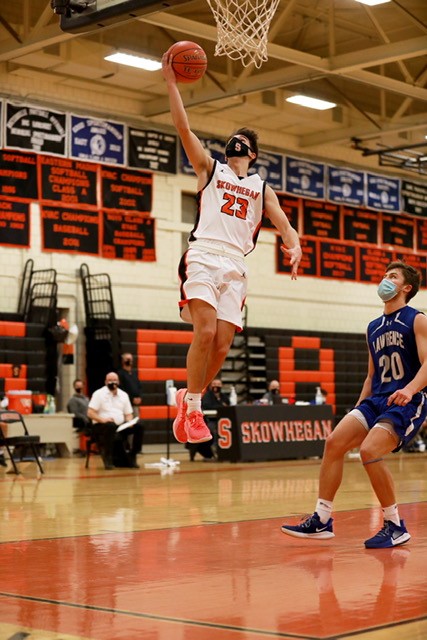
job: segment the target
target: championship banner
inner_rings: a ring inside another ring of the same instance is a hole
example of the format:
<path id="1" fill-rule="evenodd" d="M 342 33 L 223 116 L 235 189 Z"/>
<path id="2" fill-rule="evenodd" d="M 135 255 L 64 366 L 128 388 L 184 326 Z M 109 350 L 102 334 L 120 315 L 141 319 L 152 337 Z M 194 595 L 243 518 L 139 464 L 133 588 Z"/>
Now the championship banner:
<path id="1" fill-rule="evenodd" d="M 100 216 L 98 212 L 94 212 L 62 207 L 41 206 L 42 233 L 42 250 L 46 251 L 69 252 L 73 252 L 84 253 L 94 255 L 99 255 L 99 236 Z"/>
<path id="2" fill-rule="evenodd" d="M 177 173 L 177 137 L 174 135 L 151 130 L 143 130 L 128 128 L 128 162 L 129 166 L 141 169 L 160 172 L 175 174 Z"/>
<path id="3" fill-rule="evenodd" d="M 416 223 L 416 232 L 417 250 L 427 252 L 427 220 L 421 220 L 419 219 L 415 221 Z"/>
<path id="4" fill-rule="evenodd" d="M 400 180 L 383 176 L 367 173 L 367 207 L 381 211 L 400 212 Z"/>
<path id="5" fill-rule="evenodd" d="M 344 226 L 344 234 L 343 239 L 354 241 L 360 243 L 366 243 L 378 245 L 379 222 L 378 213 L 361 209 L 356 209 L 344 207 L 343 206 L 342 211 Z"/>
<path id="6" fill-rule="evenodd" d="M 392 214 L 382 214 L 382 243 L 386 245 L 393 245 L 397 248 L 403 248 L 414 249 L 414 243 L 415 219 L 405 216 L 396 216 Z"/>
<path id="7" fill-rule="evenodd" d="M 200 137 L 200 142 L 208 154 L 215 160 L 221 163 L 225 163 L 225 148 L 226 144 L 225 141 L 214 138 L 208 138 Z M 180 144 L 180 172 L 187 175 L 195 175 L 194 170 L 188 159 L 182 144 Z"/>
<path id="8" fill-rule="evenodd" d="M 277 154 L 261 151 L 260 151 L 255 164 L 249 171 L 248 174 L 258 173 L 261 179 L 267 182 L 270 187 L 275 190 L 283 191 L 283 156 Z"/>
<path id="9" fill-rule="evenodd" d="M 339 168 L 328 166 L 327 171 L 328 180 L 327 181 L 327 199 L 333 202 L 347 204 L 360 205 L 364 205 L 365 189 L 365 176 L 364 172 L 355 171 L 350 169 Z"/>
<path id="10" fill-rule="evenodd" d="M 285 190 L 289 193 L 306 197 L 320 199 L 325 199 L 325 166 L 320 163 L 311 162 L 303 159 L 285 156 L 286 170 L 286 175 Z"/>
<path id="11" fill-rule="evenodd" d="M 304 235 L 308 235 L 323 238 L 327 238 L 340 239 L 340 210 L 338 205 L 332 203 L 307 200 L 303 200 L 303 223 Z"/>
<path id="12" fill-rule="evenodd" d="M 0 195 L 7 197 L 12 197 L 15 199 L 21 199 L 25 201 L 38 200 L 37 179 L 37 155 L 30 153 L 22 153 L 14 151 L 0 151 Z"/>
<path id="13" fill-rule="evenodd" d="M 71 157 L 81 160 L 87 160 L 105 163 L 115 165 L 125 165 L 125 137 L 124 139 L 125 128 L 124 124 L 111 121 L 98 120 L 93 118 L 71 115 L 71 132 L 70 153 Z"/>
<path id="14" fill-rule="evenodd" d="M 103 208 L 118 210 L 129 210 L 133 212 L 150 213 L 152 209 L 152 201 L 153 177 L 152 173 L 135 170 L 101 166 L 101 188 Z"/>
<path id="15" fill-rule="evenodd" d="M 97 181 L 98 165 L 91 163 L 40 155 L 38 158 L 40 193 L 41 200 L 49 201 L 53 201 L 67 205 L 71 204 L 95 207 L 97 206 Z"/>
<path id="16" fill-rule="evenodd" d="M 410 182 L 406 180 L 402 180 L 401 185 L 401 190 L 402 210 L 410 214 L 420 216 L 427 218 L 427 186 L 417 183 Z"/>
<path id="17" fill-rule="evenodd" d="M 67 154 L 66 142 L 67 138 L 66 114 L 33 106 L 19 105 L 8 102 L 6 106 L 5 123 L 5 147 L 29 150 L 63 156 Z"/>
<path id="18" fill-rule="evenodd" d="M 356 280 L 356 247 L 352 245 L 342 243 L 322 242 L 320 249 L 321 261 L 320 276 L 323 277 L 344 280 Z"/>
<path id="19" fill-rule="evenodd" d="M 0 245 L 12 247 L 27 248 L 30 246 L 30 222 L 29 203 L 9 200 L 0 197 Z"/>
<path id="20" fill-rule="evenodd" d="M 360 281 L 367 283 L 377 284 L 383 279 L 386 268 L 393 259 L 393 252 L 378 248 L 360 247 L 359 251 L 360 269 Z"/>
<path id="21" fill-rule="evenodd" d="M 155 246 L 155 220 L 142 215 L 127 213 L 117 213 L 103 212 L 103 229 L 102 254 L 103 258 L 145 261 L 146 262 L 151 262 L 156 260 Z"/>
<path id="22" fill-rule="evenodd" d="M 299 204 L 300 200 L 292 196 L 285 194 L 277 193 L 279 204 L 281 208 L 286 215 L 292 227 L 299 232 Z M 276 231 L 276 227 L 271 223 L 270 219 L 264 216 L 262 222 L 262 229 L 271 229 Z"/>
<path id="23" fill-rule="evenodd" d="M 318 276 L 318 266 L 319 242 L 315 240 L 307 239 L 303 237 L 300 240 L 302 251 L 302 258 L 298 270 L 298 276 L 302 275 L 307 276 Z M 290 274 L 292 270 L 287 255 L 282 252 L 280 248 L 282 241 L 280 236 L 276 236 L 276 267 L 277 273 L 283 273 Z"/>
<path id="24" fill-rule="evenodd" d="M 395 255 L 396 259 L 402 260 L 408 264 L 414 267 L 420 271 L 422 276 L 420 289 L 427 289 L 427 256 L 423 255 L 419 255 L 411 253 L 401 253 L 399 252 Z"/>

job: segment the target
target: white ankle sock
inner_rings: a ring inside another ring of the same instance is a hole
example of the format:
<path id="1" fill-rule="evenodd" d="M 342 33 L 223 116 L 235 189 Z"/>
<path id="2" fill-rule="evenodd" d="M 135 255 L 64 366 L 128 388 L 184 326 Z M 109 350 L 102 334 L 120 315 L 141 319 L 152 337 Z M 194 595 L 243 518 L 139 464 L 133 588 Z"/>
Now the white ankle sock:
<path id="1" fill-rule="evenodd" d="M 188 391 L 185 399 L 187 403 L 187 415 L 194 411 L 201 411 L 201 393 L 190 393 Z"/>
<path id="2" fill-rule="evenodd" d="M 317 501 L 315 510 L 319 516 L 320 520 L 323 524 L 327 523 L 332 514 L 333 502 L 319 498 Z"/>
<path id="3" fill-rule="evenodd" d="M 395 504 L 388 507 L 383 508 L 382 510 L 384 515 L 384 519 L 387 520 L 391 521 L 398 526 L 400 526 L 400 521 L 397 504 Z"/>

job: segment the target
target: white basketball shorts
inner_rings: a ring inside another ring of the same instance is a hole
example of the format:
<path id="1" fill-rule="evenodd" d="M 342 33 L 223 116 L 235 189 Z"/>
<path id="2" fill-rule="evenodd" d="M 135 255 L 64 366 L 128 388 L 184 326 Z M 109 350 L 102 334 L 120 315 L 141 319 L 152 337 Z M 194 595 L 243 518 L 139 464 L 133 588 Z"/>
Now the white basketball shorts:
<path id="1" fill-rule="evenodd" d="M 238 331 L 242 331 L 242 309 L 246 298 L 247 286 L 247 269 L 243 259 L 226 255 L 217 255 L 198 248 L 189 248 L 181 258 L 179 268 L 181 300 L 179 304 L 181 311 L 181 318 L 187 322 L 192 322 L 189 308 L 187 302 L 192 299 L 198 299 L 203 300 L 209 304 L 216 310 L 218 319 L 223 320 L 235 325 Z"/>

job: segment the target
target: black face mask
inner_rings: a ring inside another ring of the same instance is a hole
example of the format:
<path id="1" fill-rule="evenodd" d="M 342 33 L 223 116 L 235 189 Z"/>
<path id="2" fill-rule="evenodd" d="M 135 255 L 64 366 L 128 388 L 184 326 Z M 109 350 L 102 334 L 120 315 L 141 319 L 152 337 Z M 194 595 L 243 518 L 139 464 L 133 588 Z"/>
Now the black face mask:
<path id="1" fill-rule="evenodd" d="M 127 366 L 132 366 L 133 362 L 132 360 L 128 359 L 129 360 L 125 360 L 124 363 Z"/>
<path id="2" fill-rule="evenodd" d="M 215 393 L 220 393 L 221 391 L 221 387 L 212 387 L 212 391 Z"/>
<path id="3" fill-rule="evenodd" d="M 245 143 L 238 138 L 234 136 L 228 143 L 225 150 L 225 155 L 227 158 L 236 157 L 244 157 L 248 156 L 251 151 L 250 147 Z"/>
<path id="4" fill-rule="evenodd" d="M 78 393 L 82 393 L 83 389 L 84 388 L 75 388 L 75 392 Z"/>
<path id="5" fill-rule="evenodd" d="M 108 381 L 107 386 L 110 390 L 114 390 L 118 387 L 118 383 L 114 382 L 109 382 Z"/>
<path id="6" fill-rule="evenodd" d="M 279 389 L 275 388 L 276 389 L 271 389 L 271 393 L 275 395 L 277 395 L 279 393 Z"/>

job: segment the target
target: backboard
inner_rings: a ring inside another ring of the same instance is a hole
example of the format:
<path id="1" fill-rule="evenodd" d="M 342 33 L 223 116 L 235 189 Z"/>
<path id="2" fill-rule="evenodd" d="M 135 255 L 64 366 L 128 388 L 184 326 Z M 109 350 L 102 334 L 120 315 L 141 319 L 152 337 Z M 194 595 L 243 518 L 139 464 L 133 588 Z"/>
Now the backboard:
<path id="1" fill-rule="evenodd" d="M 143 15 L 160 11 L 188 2 L 188 0 L 170 0 L 166 1 L 158 0 L 52 0 L 51 5 L 55 13 L 60 14 L 60 27 L 63 31 L 77 33 L 85 33 L 98 30 L 108 26 L 117 25 Z"/>

